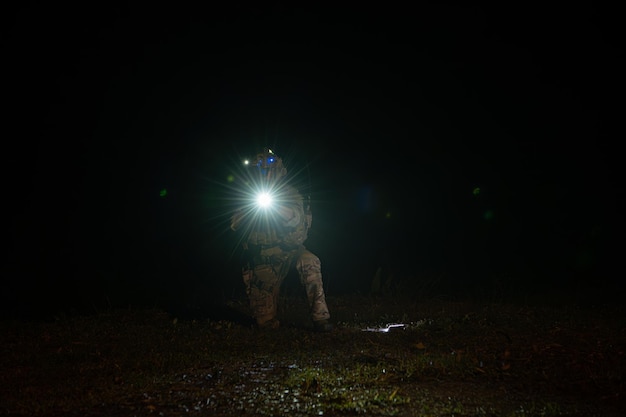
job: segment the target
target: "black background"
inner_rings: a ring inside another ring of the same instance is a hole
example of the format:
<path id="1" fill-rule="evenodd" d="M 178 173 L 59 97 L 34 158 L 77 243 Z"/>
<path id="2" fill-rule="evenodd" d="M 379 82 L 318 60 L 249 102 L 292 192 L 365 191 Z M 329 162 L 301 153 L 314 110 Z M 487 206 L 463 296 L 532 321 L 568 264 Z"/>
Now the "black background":
<path id="1" fill-rule="evenodd" d="M 204 305 L 241 295 L 235 237 L 227 229 L 235 194 L 228 177 L 239 169 L 240 160 L 267 145 L 283 158 L 293 178 L 313 200 L 314 222 L 307 246 L 321 258 L 328 294 L 367 292 L 377 267 L 391 268 L 398 279 L 426 283 L 438 281 L 441 294 L 481 296 L 498 287 L 523 296 L 577 294 L 566 302 L 600 302 L 620 300 L 624 218 L 621 143 L 622 139 L 624 51 L 616 11 L 591 5 L 559 7 L 504 6 L 484 7 L 421 3 L 415 7 L 257 6 L 236 3 L 228 7 L 126 3 L 119 5 L 24 3 L 7 11 L 3 34 L 5 220 L 8 225 L 3 309 L 10 315 L 131 305 Z"/>

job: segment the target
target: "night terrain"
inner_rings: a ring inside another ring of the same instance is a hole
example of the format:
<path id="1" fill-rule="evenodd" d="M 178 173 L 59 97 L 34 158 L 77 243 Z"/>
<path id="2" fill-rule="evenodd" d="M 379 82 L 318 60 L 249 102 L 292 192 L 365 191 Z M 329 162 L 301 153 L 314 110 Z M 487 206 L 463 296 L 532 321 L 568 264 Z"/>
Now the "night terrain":
<path id="1" fill-rule="evenodd" d="M 534 7 L 470 7 L 423 3 L 411 9 L 387 9 L 266 6 L 156 6 L 135 2 L 105 6 L 25 2 L 7 8 L 2 43 L 5 52 L 4 123 L 3 206 L 7 228 L 1 299 L 0 411 L 5 415 L 269 415 L 273 414 L 330 415 L 619 415 L 624 413 L 624 289 L 623 280 L 625 191 L 619 138 L 623 137 L 624 53 L 618 12 L 598 6 Z M 319 256 L 335 332 L 328 334 L 311 333 L 297 278 L 290 275 L 282 290 L 281 328 L 270 336 L 251 327 L 242 281 L 240 239 L 228 228 L 230 216 L 241 201 L 241 161 L 267 146 L 284 160 L 291 182 L 312 199 L 313 223 L 305 246 Z M 362 332 L 363 328 L 396 322 L 408 325 L 388 333 Z"/>
<path id="2" fill-rule="evenodd" d="M 127 309 L 101 312 L 91 316 L 57 317 L 45 322 L 3 322 L 0 392 L 2 415 L 15 416 L 285 415 L 308 416 L 315 415 L 348 416 L 366 415 L 439 416 L 621 416 L 625 411 L 623 374 L 626 342 L 623 307 L 581 308 L 492 303 L 357 296 L 328 298 L 337 325 L 333 333 L 313 333 L 301 297 L 292 296 L 281 299 L 282 329 L 262 333 L 247 320 L 245 303 L 234 300 L 213 312 L 198 311 L 175 314 L 156 309 Z M 385 328 L 389 324 L 404 324 L 385 333 L 364 330 Z"/>

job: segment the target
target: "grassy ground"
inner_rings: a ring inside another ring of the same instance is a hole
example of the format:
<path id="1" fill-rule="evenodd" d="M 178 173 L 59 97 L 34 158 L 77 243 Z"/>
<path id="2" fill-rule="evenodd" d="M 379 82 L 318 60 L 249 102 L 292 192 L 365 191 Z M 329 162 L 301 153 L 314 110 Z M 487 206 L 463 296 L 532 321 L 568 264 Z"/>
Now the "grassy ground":
<path id="1" fill-rule="evenodd" d="M 302 298 L 293 295 L 280 300 L 281 329 L 264 333 L 251 326 L 245 301 L 236 299 L 210 311 L 167 312 L 159 309 L 117 309 L 90 315 L 56 317 L 46 321 L 13 320 L 1 322 L 2 338 L 0 361 L 0 416 L 227 416 L 242 415 L 345 416 L 368 415 L 430 416 L 626 416 L 625 385 L 626 317 L 621 307 L 573 308 L 431 300 L 416 302 L 409 299 L 360 296 L 328 297 L 336 328 L 331 334 L 312 333 Z M 386 333 L 363 330 L 383 327 L 389 323 L 405 324 Z"/>

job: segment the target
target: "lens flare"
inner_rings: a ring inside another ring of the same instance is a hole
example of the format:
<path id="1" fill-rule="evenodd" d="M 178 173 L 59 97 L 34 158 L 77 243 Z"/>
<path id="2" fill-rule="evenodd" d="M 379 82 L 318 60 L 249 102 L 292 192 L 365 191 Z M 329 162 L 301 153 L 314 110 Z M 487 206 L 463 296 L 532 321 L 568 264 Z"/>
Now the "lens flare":
<path id="1" fill-rule="evenodd" d="M 231 157 L 216 161 L 202 178 L 204 182 L 200 195 L 197 197 L 201 203 L 196 206 L 203 211 L 197 217 L 198 226 L 207 227 L 207 240 L 218 241 L 226 247 L 230 247 L 230 257 L 235 256 L 245 237 L 254 230 L 269 229 L 282 222 L 281 209 L 292 202 L 288 184 L 301 192 L 310 188 L 311 184 L 307 181 L 308 165 L 304 164 L 298 169 L 292 171 L 289 177 L 269 178 L 263 175 L 257 164 L 258 160 L 243 154 L 235 154 Z M 241 215 L 241 220 L 238 224 L 236 234 L 231 229 L 233 215 Z M 277 160 L 272 151 L 268 151 L 275 164 Z M 284 160 L 291 160 L 287 156 Z"/>
<path id="2" fill-rule="evenodd" d="M 263 208 L 267 208 L 271 206 L 272 204 L 273 199 L 270 193 L 266 192 L 260 192 L 256 197 L 256 202 L 259 207 Z"/>

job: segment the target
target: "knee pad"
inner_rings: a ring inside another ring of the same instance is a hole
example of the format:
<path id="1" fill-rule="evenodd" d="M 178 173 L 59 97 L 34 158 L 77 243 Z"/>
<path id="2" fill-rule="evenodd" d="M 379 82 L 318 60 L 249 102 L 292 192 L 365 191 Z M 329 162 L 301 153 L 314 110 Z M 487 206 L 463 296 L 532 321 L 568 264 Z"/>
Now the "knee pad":
<path id="1" fill-rule="evenodd" d="M 306 251 L 299 258 L 297 263 L 297 267 L 302 283 L 305 283 L 317 281 L 321 281 L 321 262 L 317 256 L 310 252 Z"/>

